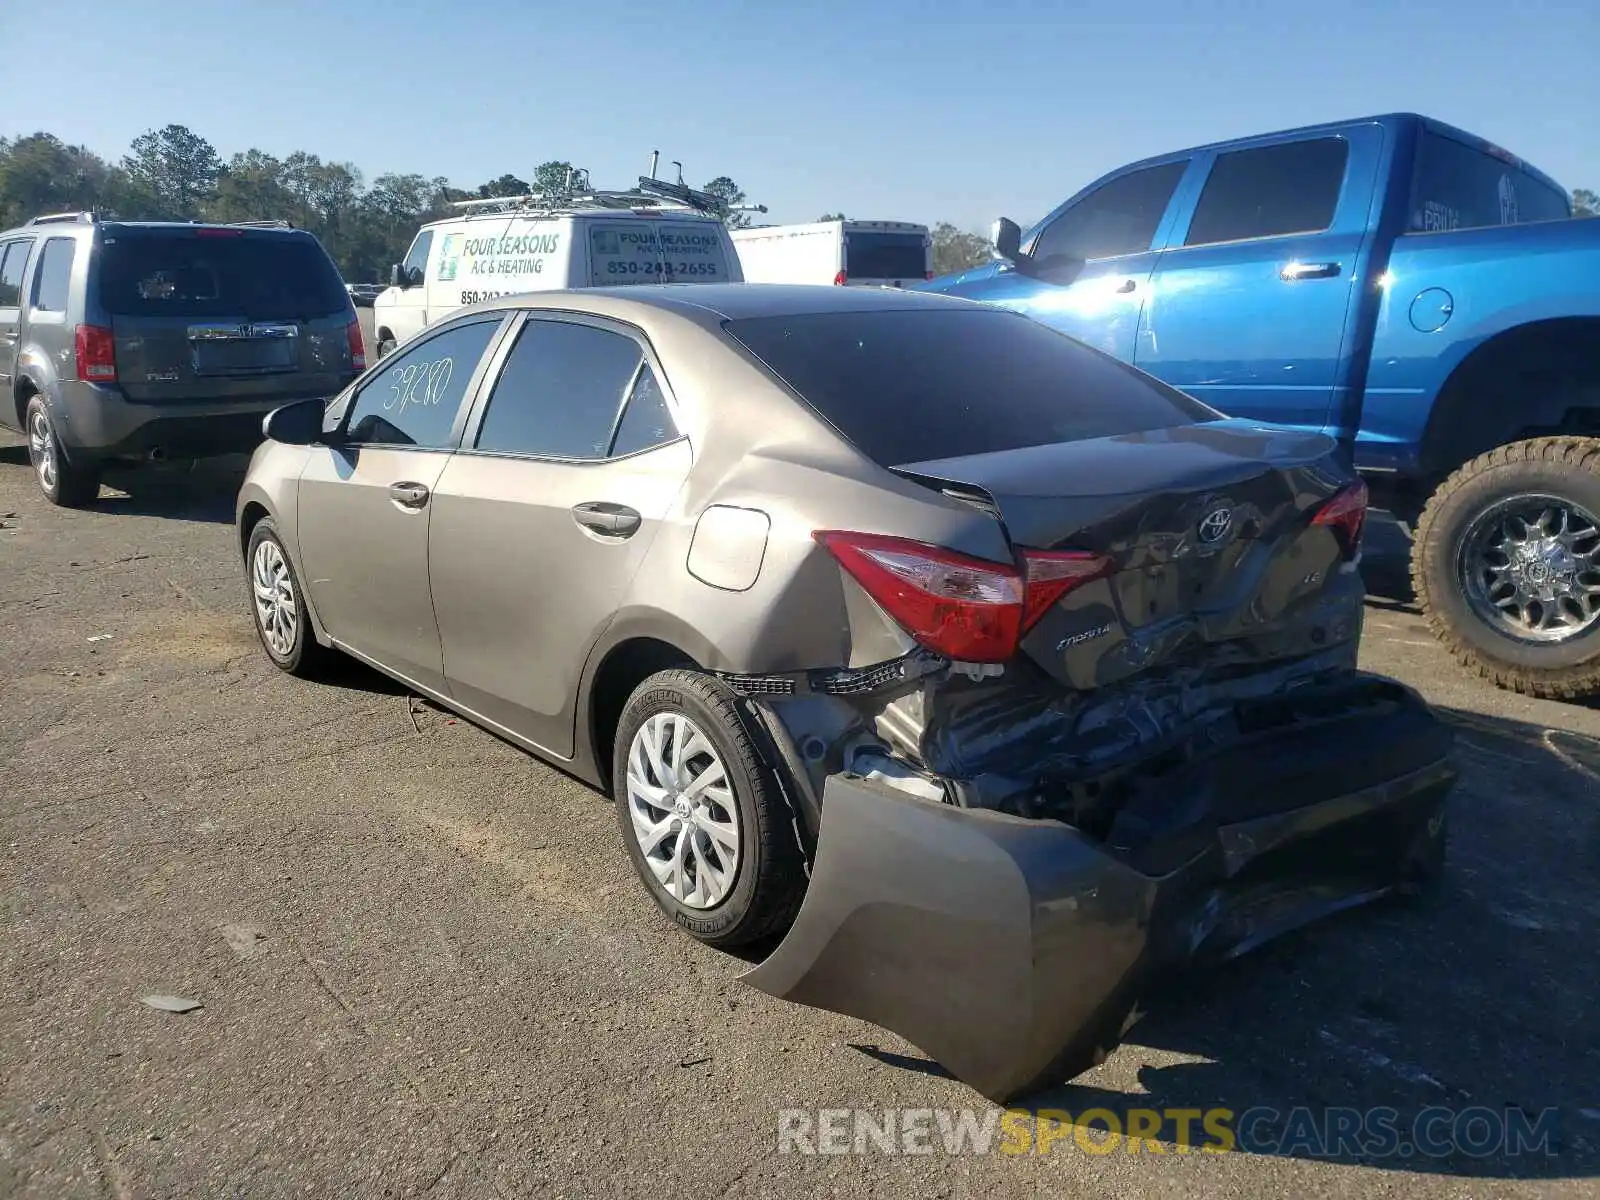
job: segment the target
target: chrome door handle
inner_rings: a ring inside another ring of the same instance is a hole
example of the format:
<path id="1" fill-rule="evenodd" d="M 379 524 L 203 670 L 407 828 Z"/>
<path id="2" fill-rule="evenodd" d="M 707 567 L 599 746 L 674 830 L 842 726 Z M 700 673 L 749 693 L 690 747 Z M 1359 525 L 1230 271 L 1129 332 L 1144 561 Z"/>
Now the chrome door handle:
<path id="1" fill-rule="evenodd" d="M 641 515 L 635 510 L 623 505 L 600 501 L 576 504 L 571 510 L 574 518 L 581 526 L 608 537 L 627 538 L 638 530 L 642 522 Z"/>
<path id="2" fill-rule="evenodd" d="M 1334 262 L 1310 263 L 1295 262 L 1285 265 L 1280 272 L 1280 278 L 1285 281 L 1295 281 L 1309 279 L 1320 279 L 1337 277 L 1341 271 L 1341 264 Z"/>
<path id="3" fill-rule="evenodd" d="M 406 508 L 419 509 L 426 504 L 430 494 L 428 488 L 421 483 L 409 482 L 396 482 L 389 487 L 389 495 L 392 500 Z"/>

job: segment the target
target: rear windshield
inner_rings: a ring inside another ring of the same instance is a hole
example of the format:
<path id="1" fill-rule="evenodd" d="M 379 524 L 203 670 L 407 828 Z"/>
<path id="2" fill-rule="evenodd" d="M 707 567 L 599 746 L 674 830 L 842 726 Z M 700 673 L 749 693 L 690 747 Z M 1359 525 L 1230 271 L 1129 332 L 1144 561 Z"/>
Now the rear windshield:
<path id="1" fill-rule="evenodd" d="M 1217 419 L 1218 414 L 1152 378 L 1028 318 L 1002 310 L 975 306 L 961 311 L 891 310 L 740 319 L 726 322 L 724 328 L 870 459 L 885 466 L 1137 432 Z"/>
<path id="2" fill-rule="evenodd" d="M 187 231 L 107 235 L 102 249 L 101 302 L 112 315 L 169 316 L 237 315 L 248 319 L 312 318 L 341 312 L 351 303 L 338 273 L 320 246 L 309 238 L 232 234 L 207 236 Z"/>
<path id="3" fill-rule="evenodd" d="M 927 269 L 927 253 L 925 237 L 919 233 L 881 233 L 849 230 L 846 235 L 845 271 L 851 280 L 874 279 L 897 280 L 923 279 Z"/>
<path id="4" fill-rule="evenodd" d="M 721 227 L 713 224 L 670 221 L 659 222 L 635 221 L 591 224 L 589 234 L 593 278 L 596 285 L 608 286 L 670 282 L 705 282 L 726 281 L 729 276 Z"/>
<path id="5" fill-rule="evenodd" d="M 1570 212 L 1566 196 L 1516 165 L 1435 132 L 1424 132 L 1419 148 L 1415 191 L 1409 225 L 1411 232 L 1434 232 L 1569 218 Z"/>

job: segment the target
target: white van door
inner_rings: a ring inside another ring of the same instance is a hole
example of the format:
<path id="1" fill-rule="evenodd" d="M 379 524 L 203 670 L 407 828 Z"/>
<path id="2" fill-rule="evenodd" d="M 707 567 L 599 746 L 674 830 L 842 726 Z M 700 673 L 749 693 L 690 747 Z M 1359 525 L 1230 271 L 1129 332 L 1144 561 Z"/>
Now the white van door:
<path id="1" fill-rule="evenodd" d="M 727 233 L 719 223 L 675 220 L 596 220 L 588 224 L 589 278 L 593 286 L 612 286 L 667 282 L 730 282 L 742 278 L 730 264 Z"/>

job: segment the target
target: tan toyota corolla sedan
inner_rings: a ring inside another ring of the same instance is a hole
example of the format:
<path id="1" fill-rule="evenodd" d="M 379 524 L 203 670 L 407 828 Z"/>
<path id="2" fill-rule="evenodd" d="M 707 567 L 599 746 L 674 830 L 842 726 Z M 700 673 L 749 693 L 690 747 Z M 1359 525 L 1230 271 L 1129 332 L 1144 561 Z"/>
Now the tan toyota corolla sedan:
<path id="1" fill-rule="evenodd" d="M 1427 884 L 1442 866 L 1450 736 L 1413 691 L 1355 669 L 1364 595 L 1358 567 L 1367 495 L 1329 437 L 1234 422 L 1145 375 L 1016 313 L 948 297 L 889 290 L 704 284 L 539 293 L 468 308 L 417 335 L 335 397 L 274 412 L 238 499 L 238 536 L 256 626 L 268 656 L 285 671 L 308 676 L 339 650 L 613 794 L 628 852 L 655 902 L 693 936 L 721 946 L 787 933 L 747 982 L 774 995 L 867 1018 L 902 1033 L 984 1094 L 1000 1100 L 1083 1069 L 1117 1041 L 1135 1000 L 1161 967 L 1237 951 L 1356 902 Z"/>

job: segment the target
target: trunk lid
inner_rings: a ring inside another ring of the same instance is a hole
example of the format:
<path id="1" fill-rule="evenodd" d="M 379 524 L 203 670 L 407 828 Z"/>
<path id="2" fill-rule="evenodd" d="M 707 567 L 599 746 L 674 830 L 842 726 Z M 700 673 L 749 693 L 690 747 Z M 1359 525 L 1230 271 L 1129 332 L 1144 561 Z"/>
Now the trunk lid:
<path id="1" fill-rule="evenodd" d="M 348 331 L 355 311 L 334 267 L 318 243 L 304 233 L 177 226 L 108 232 L 102 248 L 99 303 L 111 322 L 119 386 L 134 403 L 236 400 L 254 402 L 332 394 L 356 373 Z"/>
<path id="2" fill-rule="evenodd" d="M 1187 654 L 1211 652 L 1232 659 L 1272 653 L 1259 643 L 1264 636 L 1284 654 L 1325 647 L 1358 631 L 1334 625 L 1317 601 L 1347 573 L 1345 550 L 1331 529 L 1311 523 L 1316 510 L 1352 479 L 1329 458 L 1336 443 L 1322 435 L 1263 429 L 1240 422 L 1221 421 L 896 466 L 896 473 L 994 511 L 1017 548 L 1086 551 L 1106 556 L 1111 566 L 1106 576 L 1068 591 L 1023 638 L 1022 650 L 1057 679 L 1080 689 L 1105 685 Z"/>

